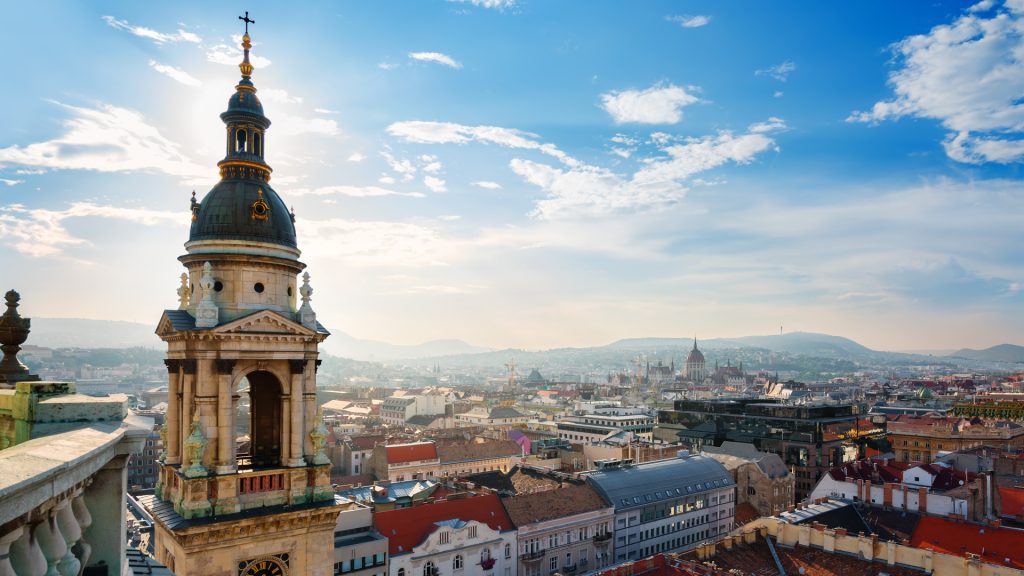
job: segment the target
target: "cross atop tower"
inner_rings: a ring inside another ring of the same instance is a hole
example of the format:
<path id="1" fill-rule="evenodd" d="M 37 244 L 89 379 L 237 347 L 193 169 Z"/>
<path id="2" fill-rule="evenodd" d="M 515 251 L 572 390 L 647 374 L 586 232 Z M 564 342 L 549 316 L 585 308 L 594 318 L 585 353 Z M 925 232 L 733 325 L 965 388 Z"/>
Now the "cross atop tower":
<path id="1" fill-rule="evenodd" d="M 238 16 L 238 19 L 241 20 L 245 22 L 245 33 L 247 36 L 248 32 L 248 24 L 253 23 L 254 25 L 255 21 L 249 18 L 248 15 L 248 11 L 246 11 L 244 17 L 242 16 Z"/>

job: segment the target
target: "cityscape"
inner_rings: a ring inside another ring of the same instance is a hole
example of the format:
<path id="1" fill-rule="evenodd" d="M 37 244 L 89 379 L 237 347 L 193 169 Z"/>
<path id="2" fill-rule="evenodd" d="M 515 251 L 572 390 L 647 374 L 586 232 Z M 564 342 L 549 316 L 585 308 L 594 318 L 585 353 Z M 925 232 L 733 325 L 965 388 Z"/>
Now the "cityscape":
<path id="1" fill-rule="evenodd" d="M 1024 88 L 1024 5 L 1016 1 L 767 5 L 762 3 L 433 0 L 429 2 L 202 5 L 11 6 L 14 29 L 0 43 L 12 83 L 0 127 L 0 269 L 5 269 L 0 326 L 0 575 L 433 576 L 810 576 L 849 575 L 1024 576 L 1024 377 L 1021 95 Z"/>

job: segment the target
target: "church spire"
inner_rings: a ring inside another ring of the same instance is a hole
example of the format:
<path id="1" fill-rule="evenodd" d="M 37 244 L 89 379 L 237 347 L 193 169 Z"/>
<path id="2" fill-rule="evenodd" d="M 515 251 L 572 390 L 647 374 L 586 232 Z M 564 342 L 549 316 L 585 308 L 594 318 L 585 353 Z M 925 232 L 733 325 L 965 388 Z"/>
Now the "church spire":
<path id="1" fill-rule="evenodd" d="M 244 55 L 243 60 L 239 65 L 242 77 L 241 85 L 252 87 L 251 78 L 253 67 L 249 59 L 249 52 L 252 46 L 250 37 L 248 33 L 248 25 L 256 22 L 248 18 L 248 11 L 246 11 L 244 16 L 237 17 L 245 22 L 245 32 L 242 39 L 242 46 Z"/>

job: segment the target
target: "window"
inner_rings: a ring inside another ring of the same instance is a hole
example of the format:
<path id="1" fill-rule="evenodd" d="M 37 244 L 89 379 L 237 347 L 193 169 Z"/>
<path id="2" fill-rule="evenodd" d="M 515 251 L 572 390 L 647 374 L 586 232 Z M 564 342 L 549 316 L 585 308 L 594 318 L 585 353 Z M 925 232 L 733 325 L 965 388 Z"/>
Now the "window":
<path id="1" fill-rule="evenodd" d="M 572 554 L 571 552 L 566 554 L 564 567 L 568 567 L 572 565 Z"/>
<path id="2" fill-rule="evenodd" d="M 477 526 L 470 526 L 468 529 L 468 537 L 471 538 L 476 538 L 477 536 Z"/>
<path id="3" fill-rule="evenodd" d="M 508 543 L 506 543 L 504 549 L 505 553 L 504 554 L 506 559 L 511 558 L 511 553 L 512 555 L 511 549 L 511 545 Z"/>
<path id="4" fill-rule="evenodd" d="M 558 570 L 558 560 L 557 556 L 553 556 L 550 558 L 549 565 L 549 569 L 553 572 Z"/>
<path id="5" fill-rule="evenodd" d="M 448 531 L 442 531 L 439 535 L 439 543 L 443 545 L 444 544 L 448 544 L 450 541 L 450 532 Z"/>
<path id="6" fill-rule="evenodd" d="M 423 576 L 435 576 L 438 572 L 433 562 L 429 561 L 424 565 L 423 572 Z"/>
<path id="7" fill-rule="evenodd" d="M 456 555 L 453 560 L 452 564 L 453 570 L 461 570 L 463 567 L 463 559 L 462 555 Z"/>

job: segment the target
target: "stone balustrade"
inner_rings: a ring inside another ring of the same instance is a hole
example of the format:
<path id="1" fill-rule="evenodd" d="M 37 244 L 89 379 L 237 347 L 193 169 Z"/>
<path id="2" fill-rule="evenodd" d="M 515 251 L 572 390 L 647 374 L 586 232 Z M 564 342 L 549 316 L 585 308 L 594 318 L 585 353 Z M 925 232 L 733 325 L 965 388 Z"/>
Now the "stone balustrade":
<path id="1" fill-rule="evenodd" d="M 128 455 L 141 449 L 149 432 L 149 423 L 129 417 L 128 421 L 95 422 L 67 431 L 28 440 L 0 452 L 0 575 L 77 576 L 84 567 L 106 565 L 110 574 L 121 574 L 126 553 L 125 530 L 125 505 L 126 467 Z"/>

